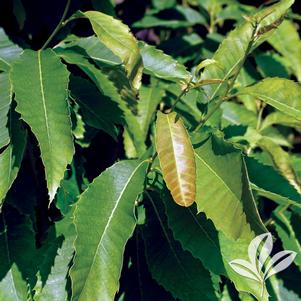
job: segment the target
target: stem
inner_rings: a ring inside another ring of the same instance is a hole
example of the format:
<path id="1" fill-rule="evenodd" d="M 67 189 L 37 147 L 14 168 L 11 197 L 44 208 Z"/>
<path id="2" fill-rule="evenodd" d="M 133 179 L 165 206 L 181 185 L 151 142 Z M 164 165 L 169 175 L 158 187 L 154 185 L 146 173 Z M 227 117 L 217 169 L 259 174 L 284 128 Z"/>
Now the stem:
<path id="1" fill-rule="evenodd" d="M 179 94 L 171 108 L 170 111 L 171 113 L 174 110 L 177 104 L 185 94 L 189 91 L 192 80 L 191 78 L 187 85 L 185 89 L 184 88 L 180 94 Z"/>
<path id="2" fill-rule="evenodd" d="M 257 123 L 256 128 L 258 130 L 260 130 L 262 123 L 262 117 L 265 106 L 263 103 L 261 103 L 258 115 Z"/>
<path id="3" fill-rule="evenodd" d="M 226 101 L 237 96 L 237 94 L 233 94 L 222 98 L 218 101 L 211 111 L 207 114 L 205 118 L 201 120 L 197 127 L 195 128 L 193 132 L 197 132 L 208 120 L 216 111 L 224 101 Z"/>
<path id="4" fill-rule="evenodd" d="M 66 16 L 70 6 L 71 2 L 71 0 L 67 0 L 66 5 L 61 18 L 59 22 L 52 33 L 44 44 L 41 48 L 41 50 L 45 49 L 53 38 L 61 28 L 64 20 Z"/>
<path id="5" fill-rule="evenodd" d="M 238 94 L 227 96 L 229 92 L 232 88 L 238 76 L 240 71 L 246 60 L 251 50 L 254 40 L 256 37 L 257 29 L 258 25 L 254 26 L 252 34 L 251 39 L 248 45 L 244 56 L 241 60 L 239 66 L 233 76 L 229 82 L 229 83 L 223 97 L 218 100 L 216 104 L 211 111 L 207 114 L 205 118 L 201 120 L 200 124 L 195 128 L 194 132 L 195 132 L 200 129 L 215 112 L 223 102 L 237 95 Z M 212 101 L 212 96 L 211 98 L 209 101 Z"/>

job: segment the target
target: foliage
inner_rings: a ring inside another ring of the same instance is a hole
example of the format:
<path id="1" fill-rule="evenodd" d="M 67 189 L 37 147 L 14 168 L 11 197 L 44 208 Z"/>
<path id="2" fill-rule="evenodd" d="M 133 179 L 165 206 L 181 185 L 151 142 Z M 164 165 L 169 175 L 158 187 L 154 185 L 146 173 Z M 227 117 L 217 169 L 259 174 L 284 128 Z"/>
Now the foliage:
<path id="1" fill-rule="evenodd" d="M 189 301 L 210 300 L 301 300 L 300 276 L 301 268 L 301 158 L 300 154 L 301 120 L 301 40 L 298 32 L 301 16 L 294 12 L 293 0 L 282 0 L 264 5 L 258 0 L 248 6 L 237 0 L 135 1 L 92 0 L 62 3 L 48 2 L 50 18 L 38 19 L 29 1 L 13 0 L 10 7 L 0 3 L 0 15 L 7 14 L 7 18 L 0 19 L 0 301 L 19 301 L 170 300 Z"/>

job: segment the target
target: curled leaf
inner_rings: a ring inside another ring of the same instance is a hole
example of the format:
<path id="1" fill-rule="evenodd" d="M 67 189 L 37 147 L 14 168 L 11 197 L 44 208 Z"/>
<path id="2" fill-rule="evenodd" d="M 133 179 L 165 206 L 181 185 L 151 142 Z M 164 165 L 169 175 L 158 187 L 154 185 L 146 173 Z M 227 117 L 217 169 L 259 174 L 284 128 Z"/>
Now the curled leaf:
<path id="1" fill-rule="evenodd" d="M 173 198 L 176 203 L 182 206 L 188 207 L 195 201 L 196 185 L 196 169 L 194 153 L 188 134 L 181 119 L 173 112 L 169 114 L 164 114 L 159 111 L 157 115 L 156 132 L 156 145 L 161 168 L 165 182 L 172 195 Z"/>

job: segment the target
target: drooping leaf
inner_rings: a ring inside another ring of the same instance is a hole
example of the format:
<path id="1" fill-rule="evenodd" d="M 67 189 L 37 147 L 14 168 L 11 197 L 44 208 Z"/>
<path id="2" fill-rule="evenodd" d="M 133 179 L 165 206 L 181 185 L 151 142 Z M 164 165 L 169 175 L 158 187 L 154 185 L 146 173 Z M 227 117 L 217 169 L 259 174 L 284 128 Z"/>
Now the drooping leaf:
<path id="1" fill-rule="evenodd" d="M 139 46 L 144 66 L 146 72 L 156 77 L 161 78 L 166 80 L 177 81 L 182 81 L 187 83 L 191 77 L 190 73 L 186 70 L 185 66 L 179 63 L 171 57 L 166 54 L 162 51 L 153 46 L 148 45 L 142 42 L 139 42 Z"/>
<path id="2" fill-rule="evenodd" d="M 258 26 L 258 30 L 266 31 L 267 27 L 269 29 L 267 32 L 261 35 L 254 41 L 255 28 L 251 21 L 247 20 L 236 27 L 223 41 L 214 55 L 213 58 L 217 63 L 206 67 L 202 75 L 202 80 L 214 78 L 223 80 L 224 82 L 214 85 L 204 87 L 209 98 L 211 100 L 218 96 L 223 96 L 227 92 L 228 86 L 228 80 L 231 76 L 235 76 L 236 72 L 239 72 L 246 57 L 246 53 L 252 51 L 268 38 L 275 28 L 274 24 L 281 21 L 281 19 L 289 8 L 294 2 L 293 0 L 283 0 L 273 5 L 263 9 L 250 17 L 252 21 L 257 20 L 261 21 Z"/>
<path id="3" fill-rule="evenodd" d="M 187 207 L 191 205 L 195 200 L 195 184 L 196 174 L 194 152 L 187 132 L 180 118 L 175 112 L 167 114 L 162 113 L 159 111 L 157 115 L 156 132 L 156 147 L 164 179 L 169 190 L 170 190 L 174 200 L 178 204 Z"/>
<path id="4" fill-rule="evenodd" d="M 0 28 L 0 70 L 7 71 L 11 70 L 10 69 L 11 64 L 18 58 L 22 51 L 22 49 L 13 43 L 7 36 L 2 28 Z"/>
<path id="5" fill-rule="evenodd" d="M 297 101 L 301 96 L 301 89 L 300 85 L 295 82 L 291 80 L 279 78 L 267 78 L 251 86 L 239 89 L 238 93 L 240 94 L 253 96 L 261 100 L 274 107 L 280 111 L 293 117 L 301 121 L 301 103 Z"/>
<path id="6" fill-rule="evenodd" d="M 101 42 L 109 48 L 114 53 L 121 59 L 124 64 L 127 71 L 128 77 L 130 81 L 135 89 L 139 89 L 141 82 L 142 71 L 143 69 L 142 60 L 137 43 L 134 37 L 130 32 L 128 27 L 120 21 L 100 12 L 92 11 L 88 11 L 80 14 L 84 15 L 90 21 L 94 31 Z"/>
<path id="7" fill-rule="evenodd" d="M 268 40 L 269 43 L 280 53 L 287 59 L 290 64 L 290 68 L 294 71 L 294 73 L 299 81 L 301 81 L 301 44 L 300 37 L 298 33 L 297 29 L 293 22 L 289 20 L 284 20 L 282 23 Z"/>
<path id="8" fill-rule="evenodd" d="M 37 256 L 34 233 L 30 219 L 17 213 L 17 211 L 10 208 L 7 212 L 3 212 L 0 217 L 0 259 L 1 263 L 0 268 L 0 300 L 22 301 L 27 300 L 31 294 L 30 290 L 32 289 L 36 280 L 35 276 L 37 264 L 36 262 Z"/>
<path id="9" fill-rule="evenodd" d="M 236 239 L 240 237 L 248 238 L 252 236 L 251 229 L 257 232 L 263 231 L 264 227 L 261 222 L 255 205 L 253 197 L 250 192 L 247 175 L 245 170 L 240 151 L 233 149 L 224 151 L 228 147 L 223 142 L 210 138 L 195 149 L 197 172 L 197 181 L 196 200 L 198 212 L 204 212 L 208 218 L 212 220 L 216 228 L 222 231 L 227 236 Z"/>
<path id="10" fill-rule="evenodd" d="M 38 141 L 41 151 L 41 155 L 45 169 L 48 190 L 50 201 L 52 201 L 63 177 L 67 164 L 71 163 L 74 150 L 71 127 L 70 115 L 67 102 L 67 90 L 69 73 L 66 68 L 52 50 L 48 50 L 35 52 L 27 49 L 22 55 L 19 61 L 14 64 L 11 77 L 14 91 L 16 95 L 17 106 L 16 110 L 21 114 L 21 118 L 30 126 Z"/>
<path id="11" fill-rule="evenodd" d="M 125 119 L 128 132 L 137 152 L 141 156 L 145 151 L 145 146 L 143 136 L 138 121 L 138 119 L 134 112 L 136 108 L 137 102 L 135 98 L 133 100 L 132 91 L 127 89 L 130 87 L 122 87 L 119 90 L 117 86 L 116 88 L 116 83 L 111 80 L 108 75 L 101 70 L 97 68 L 79 53 L 67 50 L 63 51 L 57 48 L 57 53 L 59 53 L 61 57 L 69 63 L 74 64 L 81 68 L 94 83 L 98 89 L 105 97 L 109 98 L 117 104 L 122 111 Z M 118 73 L 114 76 L 117 76 L 116 80 L 122 83 L 122 79 L 118 77 Z"/>
<path id="12" fill-rule="evenodd" d="M 73 266 L 70 273 L 72 281 L 72 300 L 85 300 L 89 299 L 98 300 L 113 300 L 115 294 L 118 290 L 124 248 L 127 241 L 133 233 L 135 226 L 135 219 L 133 214 L 135 199 L 142 192 L 148 161 L 120 161 L 98 176 L 83 194 L 77 204 L 75 212 L 75 223 L 77 235 L 75 243 L 75 249 L 76 253 Z M 90 231 L 95 228 L 95 232 Z"/>
<path id="13" fill-rule="evenodd" d="M 283 206 L 279 206 L 275 211 L 274 209 L 273 215 L 275 222 L 275 227 L 278 234 L 282 242 L 283 248 L 287 250 L 291 250 L 296 252 L 296 256 L 294 260 L 295 264 L 298 266 L 301 271 L 301 237 L 299 227 L 300 220 L 300 216 L 294 213 L 288 211 L 282 210 Z"/>
<path id="14" fill-rule="evenodd" d="M 98 92 L 97 88 L 87 80 L 77 77 L 72 76 L 70 82 L 70 90 L 72 94 L 75 98 L 79 105 L 85 122 L 89 125 L 96 128 L 101 129 L 109 134 L 116 140 L 117 138 L 118 131 L 115 124 L 123 124 L 123 115 L 122 111 L 118 108 L 117 104 L 111 101 L 106 97 Z"/>
<path id="15" fill-rule="evenodd" d="M 27 139 L 27 132 L 23 128 L 18 114 L 12 111 L 11 110 L 10 117 L 10 131 L 11 139 L 10 143 L 4 151 L 0 155 L 0 171 L 1 169 L 0 178 L 0 209 L 1 209 L 4 199 L 7 193 L 8 192 L 17 176 L 22 161 Z"/>
<path id="16" fill-rule="evenodd" d="M 57 301 L 68 300 L 68 292 L 67 281 L 69 266 L 74 253 L 73 245 L 75 238 L 75 231 L 70 212 L 60 221 L 56 222 L 53 228 L 55 238 L 51 237 L 43 244 L 47 247 L 45 252 L 43 248 L 39 250 L 44 252 L 43 257 L 39 265 L 39 278 L 38 284 L 35 288 L 36 293 L 35 296 L 35 300 L 48 301 Z M 47 280 L 44 274 L 49 268 L 51 268 L 47 276 Z"/>
<path id="17" fill-rule="evenodd" d="M 196 259 L 188 252 L 182 249 L 180 243 L 174 240 L 171 231 L 167 225 L 161 202 L 156 199 L 154 194 L 150 195 L 151 205 L 147 209 L 147 222 L 143 229 L 143 236 L 145 243 L 145 249 L 147 262 L 153 278 L 176 298 L 184 301 L 197 300 L 206 300 L 210 301 L 217 300 L 213 290 L 209 272 L 202 266 L 201 262 Z"/>
<path id="18" fill-rule="evenodd" d="M 6 73 L 0 73 L 0 88 L 1 86 L 0 95 L 0 149 L 7 145 L 8 144 L 10 140 L 8 124 L 9 120 L 8 119 L 8 114 L 10 107 L 10 106 L 12 99 L 12 88 L 10 83 L 8 74 Z"/>

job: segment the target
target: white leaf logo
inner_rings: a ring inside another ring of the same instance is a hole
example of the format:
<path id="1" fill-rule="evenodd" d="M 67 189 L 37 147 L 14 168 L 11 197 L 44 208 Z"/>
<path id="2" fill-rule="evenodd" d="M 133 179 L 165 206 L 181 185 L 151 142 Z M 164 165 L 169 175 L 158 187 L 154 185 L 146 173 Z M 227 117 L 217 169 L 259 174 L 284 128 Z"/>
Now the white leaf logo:
<path id="1" fill-rule="evenodd" d="M 271 233 L 266 233 L 257 236 L 253 239 L 249 245 L 248 249 L 248 253 L 249 261 L 242 259 L 236 259 L 229 262 L 230 265 L 235 272 L 245 277 L 256 281 L 261 284 L 261 296 L 263 296 L 265 285 L 265 280 L 277 273 L 285 269 L 292 263 L 295 258 L 297 254 L 296 252 L 287 250 L 280 252 L 276 254 L 269 260 L 268 259 L 272 251 L 273 247 L 273 241 Z M 266 267 L 264 271 L 262 270 L 266 262 Z"/>

